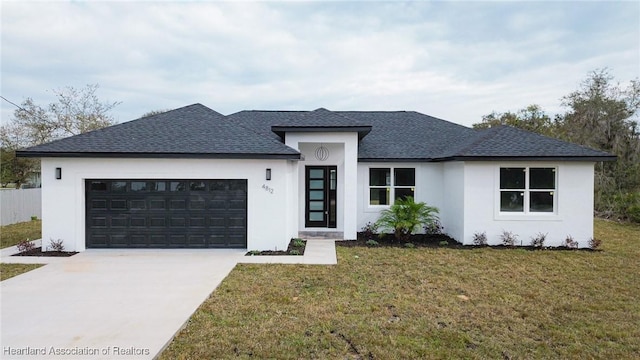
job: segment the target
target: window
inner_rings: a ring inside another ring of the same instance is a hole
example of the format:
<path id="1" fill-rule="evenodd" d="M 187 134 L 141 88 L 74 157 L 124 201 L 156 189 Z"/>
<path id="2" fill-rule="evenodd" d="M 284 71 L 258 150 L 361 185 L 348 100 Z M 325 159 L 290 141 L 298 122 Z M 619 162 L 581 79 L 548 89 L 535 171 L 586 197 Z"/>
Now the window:
<path id="1" fill-rule="evenodd" d="M 397 199 L 411 196 L 414 197 L 415 189 L 415 168 L 369 168 L 369 205 L 391 205 L 391 199 Z"/>
<path id="2" fill-rule="evenodd" d="M 550 213 L 554 212 L 555 206 L 556 178 L 556 168 L 514 167 L 512 168 L 500 168 L 500 211 L 514 213 Z"/>

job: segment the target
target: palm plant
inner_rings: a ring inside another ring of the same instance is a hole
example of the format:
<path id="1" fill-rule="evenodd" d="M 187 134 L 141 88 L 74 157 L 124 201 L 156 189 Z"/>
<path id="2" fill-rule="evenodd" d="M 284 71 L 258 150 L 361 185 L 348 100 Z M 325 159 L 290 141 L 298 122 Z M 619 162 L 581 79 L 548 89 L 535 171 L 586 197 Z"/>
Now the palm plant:
<path id="1" fill-rule="evenodd" d="M 409 236 L 426 225 L 431 225 L 438 220 L 437 212 L 439 212 L 438 208 L 430 206 L 423 202 L 416 203 L 412 197 L 404 197 L 406 198 L 397 199 L 391 207 L 382 211 L 379 218 L 375 224 L 382 229 L 392 230 L 397 240 L 402 241 L 406 240 Z"/>

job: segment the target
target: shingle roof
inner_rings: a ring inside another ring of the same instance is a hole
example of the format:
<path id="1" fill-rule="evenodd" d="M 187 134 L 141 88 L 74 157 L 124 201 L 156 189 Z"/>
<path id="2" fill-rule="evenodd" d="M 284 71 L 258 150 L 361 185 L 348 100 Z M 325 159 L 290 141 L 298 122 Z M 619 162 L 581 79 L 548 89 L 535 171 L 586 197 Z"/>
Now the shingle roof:
<path id="1" fill-rule="evenodd" d="M 322 108 L 312 111 L 242 111 L 226 117 L 200 104 L 195 104 L 182 108 L 18 151 L 18 156 L 45 157 L 65 156 L 74 157 L 95 157 L 100 156 L 129 157 L 220 157 L 277 158 L 300 159 L 300 152 L 284 145 L 281 137 L 284 131 L 358 131 L 361 136 L 358 156 L 360 161 L 416 161 L 549 159 L 602 161 L 615 159 L 613 155 L 506 126 L 501 126 L 483 130 L 477 130 L 419 113 L 408 111 L 341 111 L 333 112 Z"/>
<path id="2" fill-rule="evenodd" d="M 539 159 L 550 158 L 558 159 L 563 158 L 573 159 L 578 158 L 585 160 L 612 160 L 616 158 L 608 153 L 533 133 L 525 130 L 507 126 L 497 126 L 478 132 L 474 139 L 463 144 L 455 150 L 447 157 L 452 158 L 474 160 L 508 158 L 535 158 Z"/>
<path id="3" fill-rule="evenodd" d="M 116 125 L 25 149 L 18 152 L 18 156 L 47 157 L 62 156 L 85 157 L 108 156 L 127 157 L 216 157 L 233 158 L 237 157 L 260 158 L 286 158 L 299 159 L 299 152 L 272 138 L 261 136 L 255 132 L 225 120 L 224 116 L 200 104 L 194 104 L 182 108 Z"/>

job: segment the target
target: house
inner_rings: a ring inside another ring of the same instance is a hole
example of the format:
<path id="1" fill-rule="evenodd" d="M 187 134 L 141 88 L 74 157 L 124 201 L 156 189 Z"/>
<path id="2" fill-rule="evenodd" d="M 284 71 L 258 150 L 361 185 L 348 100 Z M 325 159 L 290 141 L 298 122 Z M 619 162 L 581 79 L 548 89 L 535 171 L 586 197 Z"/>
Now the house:
<path id="1" fill-rule="evenodd" d="M 486 232 L 490 244 L 499 244 L 502 231 L 510 231 L 519 236 L 519 245 L 528 245 L 531 237 L 538 233 L 547 233 L 547 245 L 561 245 L 569 234 L 584 248 L 593 234 L 593 199 L 594 163 L 616 159 L 609 154 L 505 126 L 477 130 L 411 111 L 330 111 L 322 108 L 312 111 L 242 111 L 226 117 L 200 104 L 196 104 L 19 151 L 18 156 L 42 158 L 43 248 L 51 240 L 61 239 L 68 250 L 82 251 L 88 248 L 210 248 L 285 249 L 291 237 L 324 236 L 353 240 L 360 229 L 401 196 L 411 196 L 438 208 L 445 231 L 462 244 L 471 244 L 475 232 Z"/>

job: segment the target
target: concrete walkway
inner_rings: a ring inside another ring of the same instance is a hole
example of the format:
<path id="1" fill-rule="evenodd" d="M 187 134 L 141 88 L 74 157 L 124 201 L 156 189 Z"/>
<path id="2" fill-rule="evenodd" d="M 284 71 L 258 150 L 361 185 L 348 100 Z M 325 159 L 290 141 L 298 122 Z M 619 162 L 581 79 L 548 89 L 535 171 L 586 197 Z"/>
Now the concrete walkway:
<path id="1" fill-rule="evenodd" d="M 200 305 L 230 272 L 237 263 L 271 263 L 336 264 L 335 245 L 333 241 L 308 241 L 305 256 L 244 256 L 245 250 L 197 249 L 153 250 L 147 249 L 89 250 L 67 258 L 8 257 L 9 251 L 3 251 L 1 262 L 49 263 L 47 265 L 7 280 L 0 282 L 0 359 L 40 358 L 45 359 L 151 359 L 161 352 Z"/>

